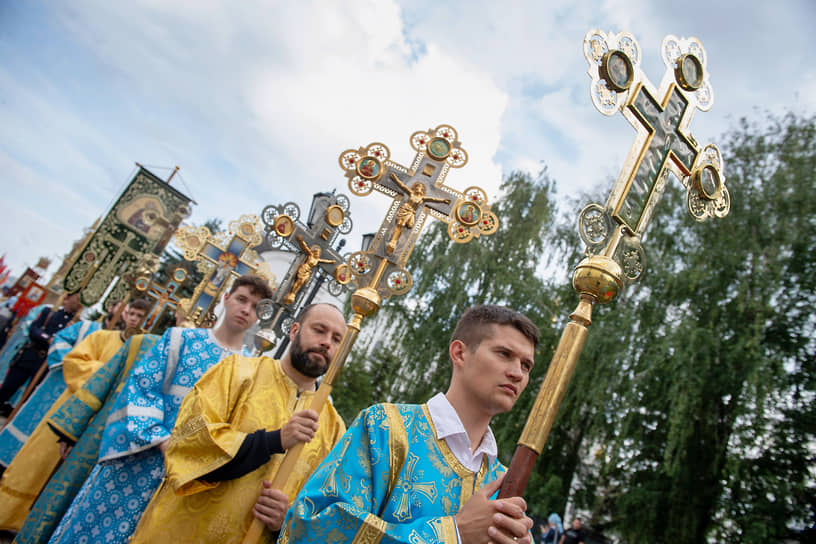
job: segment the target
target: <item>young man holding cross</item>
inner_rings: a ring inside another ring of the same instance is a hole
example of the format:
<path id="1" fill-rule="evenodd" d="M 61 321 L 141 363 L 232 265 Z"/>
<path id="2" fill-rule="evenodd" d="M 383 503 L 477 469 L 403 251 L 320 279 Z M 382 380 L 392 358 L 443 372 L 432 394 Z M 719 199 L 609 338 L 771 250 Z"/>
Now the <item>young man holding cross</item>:
<path id="1" fill-rule="evenodd" d="M 488 424 L 493 416 L 510 410 L 528 383 L 540 332 L 528 318 L 511 309 L 498 306 L 479 306 L 468 309 L 458 323 L 449 346 L 452 376 L 448 393 L 436 395 L 424 405 L 377 404 L 363 411 L 305 485 L 287 514 L 279 543 L 330 542 L 379 542 L 384 536 L 389 542 L 420 543 L 466 543 L 529 544 L 532 521 L 525 514 L 526 502 L 520 497 L 491 501 L 501 484 L 505 469 L 497 460 L 496 442 Z"/>
<path id="2" fill-rule="evenodd" d="M 50 542 L 103 541 L 107 543 L 124 543 L 132 533 L 141 514 L 164 476 L 164 453 L 182 400 L 201 376 L 210 368 L 229 355 L 242 351 L 244 333 L 256 322 L 255 307 L 261 299 L 270 297 L 272 293 L 266 281 L 256 276 L 247 275 L 237 278 L 224 298 L 225 316 L 215 329 L 170 328 L 145 356 L 134 364 L 119 396 L 114 403 L 104 429 L 99 449 L 99 459 L 52 536 Z"/>
<path id="3" fill-rule="evenodd" d="M 132 544 L 177 541 L 218 544 L 242 540 L 254 518 L 259 519 L 274 535 L 279 530 L 286 510 L 302 484 L 345 431 L 345 424 L 330 403 L 319 414 L 307 409 L 315 394 L 317 378 L 325 373 L 341 342 L 346 326 L 340 310 L 328 304 L 313 304 L 304 309 L 290 330 L 290 348 L 279 361 L 264 357 L 232 356 L 214 367 L 197 382 L 192 392 L 184 400 L 166 455 L 167 478 L 148 506 L 131 540 Z M 271 489 L 266 477 L 280 466 L 285 451 L 300 442 L 308 442 L 284 490 Z M 268 532 L 261 541 L 274 541 Z"/>

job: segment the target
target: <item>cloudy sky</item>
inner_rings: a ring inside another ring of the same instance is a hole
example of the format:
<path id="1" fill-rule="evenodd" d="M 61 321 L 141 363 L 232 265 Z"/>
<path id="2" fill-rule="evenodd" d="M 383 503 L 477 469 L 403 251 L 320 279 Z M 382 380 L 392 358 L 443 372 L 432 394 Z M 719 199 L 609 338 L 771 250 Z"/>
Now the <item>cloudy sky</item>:
<path id="1" fill-rule="evenodd" d="M 407 139 L 412 132 L 446 123 L 455 127 L 471 161 L 447 177 L 452 187 L 482 186 L 495 200 L 502 175 L 519 168 L 534 172 L 546 164 L 563 196 L 615 177 L 635 135 L 623 116 L 605 117 L 592 107 L 581 42 L 588 29 L 632 32 L 640 43 L 646 75 L 657 85 L 665 70 L 658 51 L 664 35 L 698 36 L 707 50 L 715 101 L 712 111 L 695 115 L 690 128 L 700 143 L 714 142 L 741 117 L 761 116 L 763 111 L 816 113 L 816 68 L 809 56 L 816 50 L 816 4 L 811 0 L 654 2 L 643 0 L 517 2 L 352 0 L 238 2 L 163 0 L 43 2 L 0 1 L 0 250 L 17 273 L 43 255 L 58 260 L 94 219 L 106 211 L 141 162 L 165 180 L 176 164 L 182 168 L 172 183 L 199 202 L 190 221 L 197 224 L 213 216 L 229 221 L 244 213 L 259 213 L 264 205 L 295 201 L 306 212 L 314 192 L 334 189 L 350 195 L 337 160 L 340 152 L 379 140 L 390 147 L 393 159 L 407 166 L 414 156 Z M 347 248 L 357 249 L 360 234 L 377 228 L 388 199 L 376 193 L 350 199 L 355 227 Z"/>

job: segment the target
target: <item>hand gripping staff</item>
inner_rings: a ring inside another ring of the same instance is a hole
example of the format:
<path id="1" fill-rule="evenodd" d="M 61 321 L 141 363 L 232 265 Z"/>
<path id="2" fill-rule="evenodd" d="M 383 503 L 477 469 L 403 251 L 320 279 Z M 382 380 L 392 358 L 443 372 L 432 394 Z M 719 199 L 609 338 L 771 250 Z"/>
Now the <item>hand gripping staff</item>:
<path id="1" fill-rule="evenodd" d="M 433 129 L 415 132 L 409 140 L 416 154 L 410 169 L 390 160 L 389 148 L 381 143 L 372 143 L 363 148 L 345 150 L 338 159 L 348 181 L 348 187 L 354 195 L 365 196 L 375 190 L 393 198 L 388 212 L 368 248 L 352 254 L 348 259 L 356 289 L 350 298 L 354 314 L 338 349 L 313 399 L 310 409 L 320 412 L 327 399 L 359 332 L 363 319 L 376 313 L 382 301 L 393 295 L 402 295 L 411 289 L 413 279 L 404 266 L 415 244 L 426 219 L 431 216 L 448 224 L 448 234 L 456 243 L 465 243 L 477 236 L 495 233 L 499 222 L 487 203 L 487 196 L 481 188 L 469 187 L 462 193 L 443 185 L 448 170 L 466 165 L 467 155 L 461 146 L 455 130 L 446 124 Z M 278 471 L 267 478 L 272 480 L 272 487 L 291 494 L 285 486 L 305 445 L 301 443 L 287 451 Z M 265 526 L 255 518 L 244 540 L 244 544 L 256 544 Z"/>
<path id="2" fill-rule="evenodd" d="M 731 199 L 724 183 L 722 156 L 716 146 L 709 144 L 702 149 L 687 129 L 695 109 L 707 111 L 713 104 L 713 93 L 709 80 L 705 50 L 698 39 L 666 36 L 662 43 L 661 54 L 667 69 L 658 88 L 654 88 L 640 68 L 641 54 L 639 45 L 631 34 L 624 32 L 616 34 L 591 29 L 585 36 L 583 47 L 591 83 L 592 102 L 607 117 L 620 110 L 638 133 L 605 206 L 593 203 L 586 206 L 579 215 L 579 232 L 586 246 L 587 257 L 574 270 L 573 285 L 579 295 L 580 301 L 562 335 L 523 431 L 499 494 L 500 498 L 522 495 L 536 459 L 542 450 L 586 339 L 593 304 L 610 302 L 625 285 L 637 281 L 645 269 L 645 253 L 640 242 L 671 171 L 681 180 L 686 189 L 686 208 L 697 221 L 728 215 Z"/>

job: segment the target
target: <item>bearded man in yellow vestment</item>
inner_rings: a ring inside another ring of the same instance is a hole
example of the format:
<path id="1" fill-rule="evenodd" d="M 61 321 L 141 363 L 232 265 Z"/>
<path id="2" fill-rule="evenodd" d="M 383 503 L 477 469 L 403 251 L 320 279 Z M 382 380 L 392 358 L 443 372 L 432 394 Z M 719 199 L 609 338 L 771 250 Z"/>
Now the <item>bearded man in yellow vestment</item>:
<path id="1" fill-rule="evenodd" d="M 339 346 L 346 328 L 341 312 L 329 304 L 317 304 L 306 307 L 290 330 L 291 347 L 280 361 L 264 357 L 231 356 L 213 367 L 198 381 L 182 403 L 166 454 L 166 478 L 145 511 L 131 540 L 132 544 L 162 542 L 236 543 L 241 542 L 255 516 L 265 524 L 264 541 L 274 542 L 289 504 L 310 474 L 345 432 L 345 424 L 329 402 L 320 414 L 308 409 L 316 388 L 316 379 L 325 372 Z M 286 490 L 271 489 L 264 477 L 280 465 L 285 451 L 300 442 L 307 442 Z"/>
<path id="2" fill-rule="evenodd" d="M 15 532 L 19 531 L 34 502 L 60 462 L 60 447 L 52 431 L 48 428 L 47 420 L 95 371 L 116 354 L 124 342 L 123 330 L 99 330 L 87 336 L 64 357 L 62 371 L 67 388 L 57 399 L 7 468 L 0 481 L 0 529 Z M 147 300 L 139 299 L 126 306 L 122 316 L 126 327 L 137 327 L 144 317 L 149 306 Z"/>

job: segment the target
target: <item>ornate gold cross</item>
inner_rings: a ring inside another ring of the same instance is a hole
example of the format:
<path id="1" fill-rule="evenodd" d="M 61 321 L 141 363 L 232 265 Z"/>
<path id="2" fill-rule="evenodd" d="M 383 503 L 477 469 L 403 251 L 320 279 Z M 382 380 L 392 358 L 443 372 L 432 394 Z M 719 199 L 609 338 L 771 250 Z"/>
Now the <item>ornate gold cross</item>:
<path id="1" fill-rule="evenodd" d="M 702 149 L 689 131 L 689 125 L 695 110 L 709 111 L 713 103 L 713 92 L 709 79 L 705 50 L 697 38 L 680 39 L 670 35 L 663 40 L 661 54 L 667 68 L 658 89 L 653 86 L 642 71 L 640 46 L 632 35 L 625 32 L 614 34 L 592 29 L 584 38 L 584 52 L 591 81 L 591 97 L 597 109 L 609 117 L 619 110 L 636 130 L 637 135 L 605 205 L 591 204 L 584 208 L 579 219 L 579 231 L 590 254 L 608 253 L 622 268 L 624 284 L 635 282 L 645 269 L 645 254 L 640 243 L 671 171 L 686 187 L 686 203 L 689 213 L 700 222 L 711 216 L 724 217 L 730 209 L 730 198 L 723 175 L 723 160 L 717 147 L 711 143 Z"/>
<path id="2" fill-rule="evenodd" d="M 351 305 L 354 315 L 309 407 L 319 413 L 327 399 L 361 328 L 363 319 L 376 313 L 383 299 L 406 293 L 412 285 L 411 275 L 403 267 L 415 244 L 426 218 L 431 216 L 448 223 L 448 234 L 456 242 L 463 243 L 483 234 L 491 234 L 498 229 L 498 220 L 488 204 L 485 192 L 477 187 L 471 187 L 461 193 L 443 185 L 448 169 L 463 167 L 467 161 L 467 154 L 461 147 L 455 129 L 444 124 L 434 129 L 416 132 L 410 137 L 411 145 L 417 153 L 410 170 L 390 160 L 390 152 L 384 144 L 373 143 L 364 148 L 345 150 L 338 161 L 345 172 L 351 191 L 358 196 L 364 196 L 375 190 L 391 197 L 393 201 L 386 216 L 369 247 L 350 256 L 348 260 L 357 288 L 351 296 Z M 296 465 L 303 448 L 303 442 L 288 450 L 276 473 L 268 475 L 273 487 L 289 495 L 297 491 L 287 487 L 288 480 Z M 244 544 L 256 543 L 263 532 L 264 525 L 255 518 L 243 541 Z"/>
<path id="3" fill-rule="evenodd" d="M 658 201 L 664 190 L 669 171 L 674 173 L 686 187 L 686 209 L 698 221 L 727 215 L 730 208 L 730 197 L 724 181 L 722 155 L 713 143 L 701 148 L 687 129 L 695 109 L 707 111 L 713 104 L 713 92 L 710 84 L 705 51 L 697 38 L 679 38 L 669 35 L 663 41 L 661 53 L 667 69 L 658 88 L 654 88 L 640 68 L 640 47 L 632 35 L 625 32 L 614 34 L 591 29 L 585 36 L 583 49 L 588 65 L 593 103 L 605 116 L 621 111 L 637 131 L 637 135 L 605 206 L 590 203 L 579 215 L 579 232 L 586 245 L 586 257 L 574 270 L 573 285 L 581 299 L 562 335 L 520 438 L 510 467 L 499 494 L 500 498 L 520 495 L 524 490 L 536 459 L 542 450 L 578 360 L 590 326 L 593 304 L 610 302 L 624 287 L 640 278 L 645 268 L 645 253 L 640 243 Z"/>
<path id="4" fill-rule="evenodd" d="M 390 150 L 384 144 L 375 142 L 355 150 L 349 148 L 340 155 L 339 162 L 348 180 L 349 189 L 358 196 L 365 196 L 375 190 L 392 198 L 392 203 L 368 250 L 354 253 L 349 260 L 358 286 L 374 286 L 382 300 L 394 294 L 403 294 L 410 289 L 413 281 L 404 266 L 427 218 L 434 217 L 448 224 L 448 234 L 456 243 L 464 243 L 483 234 L 492 234 L 498 227 L 498 220 L 490 208 L 486 194 L 480 187 L 469 187 L 461 193 L 443 184 L 451 168 L 461 168 L 467 163 L 468 157 L 454 129 L 446 124 L 432 129 L 414 132 L 409 140 L 416 153 L 410 169 L 390 160 Z M 381 284 L 383 276 L 387 280 Z"/>
<path id="5" fill-rule="evenodd" d="M 260 244 L 262 240 L 260 220 L 254 215 L 243 215 L 236 221 L 230 222 L 228 231 L 212 234 L 207 227 L 183 226 L 176 233 L 176 245 L 183 250 L 185 260 L 198 261 L 198 270 L 204 274 L 204 278 L 189 299 L 183 299 L 178 303 L 188 315 L 190 320 L 198 326 L 211 326 L 215 321 L 214 309 L 232 278 L 251 273 L 273 283 L 275 279 L 267 263 L 263 262 L 252 248 Z"/>

